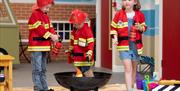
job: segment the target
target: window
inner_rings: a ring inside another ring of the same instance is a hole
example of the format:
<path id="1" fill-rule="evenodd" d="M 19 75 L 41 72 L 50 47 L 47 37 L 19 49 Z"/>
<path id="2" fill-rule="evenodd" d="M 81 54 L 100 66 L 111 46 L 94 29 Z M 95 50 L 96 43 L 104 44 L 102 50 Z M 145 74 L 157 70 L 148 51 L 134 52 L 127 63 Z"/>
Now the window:
<path id="1" fill-rule="evenodd" d="M 64 22 L 52 22 L 52 24 L 54 28 L 58 35 L 59 33 L 60 37 L 61 35 L 63 39 L 63 42 L 69 42 L 70 40 L 71 31 L 73 27 L 74 26 L 66 21 L 62 21 Z"/>

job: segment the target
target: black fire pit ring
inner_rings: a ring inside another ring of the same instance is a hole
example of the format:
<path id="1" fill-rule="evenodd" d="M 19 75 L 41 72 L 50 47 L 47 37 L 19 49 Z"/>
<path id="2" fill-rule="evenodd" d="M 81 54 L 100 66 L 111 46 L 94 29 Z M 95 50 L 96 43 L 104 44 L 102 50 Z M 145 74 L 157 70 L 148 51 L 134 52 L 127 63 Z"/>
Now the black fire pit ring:
<path id="1" fill-rule="evenodd" d="M 106 84 L 107 84 L 107 83 L 111 77 L 111 74 L 110 73 L 100 72 L 94 72 L 95 77 L 74 77 L 75 73 L 76 72 L 58 72 L 60 73 L 56 73 L 54 74 L 55 78 L 60 85 L 66 88 L 70 89 L 70 91 L 86 91 L 91 90 L 98 91 L 98 89 Z"/>

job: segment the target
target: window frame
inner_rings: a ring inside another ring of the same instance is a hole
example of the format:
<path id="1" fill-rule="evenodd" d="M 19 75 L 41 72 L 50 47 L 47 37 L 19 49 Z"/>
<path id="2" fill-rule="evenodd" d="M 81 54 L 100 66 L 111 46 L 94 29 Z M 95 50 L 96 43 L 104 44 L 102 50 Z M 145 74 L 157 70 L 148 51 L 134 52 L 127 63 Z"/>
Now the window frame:
<path id="1" fill-rule="evenodd" d="M 68 21 L 52 21 L 51 24 L 52 22 L 52 26 L 54 23 L 58 25 L 56 26 L 57 30 L 55 30 L 57 34 L 59 35 L 59 32 L 63 32 L 63 38 L 62 42 L 70 42 L 71 35 L 72 31 L 71 26 L 70 26 L 71 25 L 73 24 L 68 23 L 70 22 Z M 69 25 L 69 30 L 70 31 L 65 30 L 65 26 L 66 22 L 68 24 L 71 24 L 70 25 Z M 69 39 L 65 39 L 65 33 L 68 32 L 69 32 Z M 63 24 L 63 30 L 59 30 L 59 24 Z M 53 26 L 54 28 L 55 29 L 55 27 Z"/>

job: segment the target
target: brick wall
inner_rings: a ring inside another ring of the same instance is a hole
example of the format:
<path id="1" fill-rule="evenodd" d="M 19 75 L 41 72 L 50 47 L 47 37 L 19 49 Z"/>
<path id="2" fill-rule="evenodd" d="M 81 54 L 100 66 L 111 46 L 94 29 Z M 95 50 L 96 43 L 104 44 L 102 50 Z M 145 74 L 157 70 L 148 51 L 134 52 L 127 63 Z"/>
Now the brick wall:
<path id="1" fill-rule="evenodd" d="M 96 9 L 95 5 L 74 5 L 62 4 L 64 5 L 60 4 L 57 4 L 55 5 L 51 8 L 49 13 L 48 14 L 52 22 L 53 21 L 67 21 L 71 11 L 74 9 L 80 9 L 88 13 L 89 15 L 90 20 L 91 18 L 95 18 L 95 9 Z M 31 8 L 33 4 L 19 3 L 11 3 L 12 9 L 13 9 L 13 13 L 14 13 L 17 20 L 20 20 L 27 21 L 31 14 Z M 22 39 L 26 39 L 28 38 L 28 34 L 27 23 L 19 23 L 20 28 L 19 32 L 20 30 L 21 37 Z M 63 47 L 60 54 L 57 58 L 52 57 L 52 60 L 66 60 L 67 57 L 66 56 L 64 53 L 64 50 L 66 50 L 69 44 L 70 43 L 63 43 L 64 46 Z M 19 57 L 22 59 L 23 59 L 23 57 Z"/>
<path id="2" fill-rule="evenodd" d="M 5 4 L 4 6 L 1 2 L 0 5 L 0 17 L 6 17 L 7 15 L 7 13 L 5 9 Z"/>

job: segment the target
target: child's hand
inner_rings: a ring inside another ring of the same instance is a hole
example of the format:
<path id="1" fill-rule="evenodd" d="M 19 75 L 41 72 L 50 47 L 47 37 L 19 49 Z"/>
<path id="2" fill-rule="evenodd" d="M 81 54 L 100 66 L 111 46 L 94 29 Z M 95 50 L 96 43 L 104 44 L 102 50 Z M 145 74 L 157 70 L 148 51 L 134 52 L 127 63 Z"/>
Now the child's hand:
<path id="1" fill-rule="evenodd" d="M 140 31 L 143 32 L 144 31 L 144 27 L 139 23 L 135 23 L 135 28 Z"/>
<path id="2" fill-rule="evenodd" d="M 113 44 L 116 45 L 118 44 L 118 40 L 117 35 L 114 35 L 114 38 L 112 40 Z"/>
<path id="3" fill-rule="evenodd" d="M 92 59 L 92 55 L 88 54 L 86 54 L 86 60 L 89 61 Z"/>
<path id="4" fill-rule="evenodd" d="M 51 34 L 50 37 L 54 42 L 58 42 L 58 35 Z"/>

